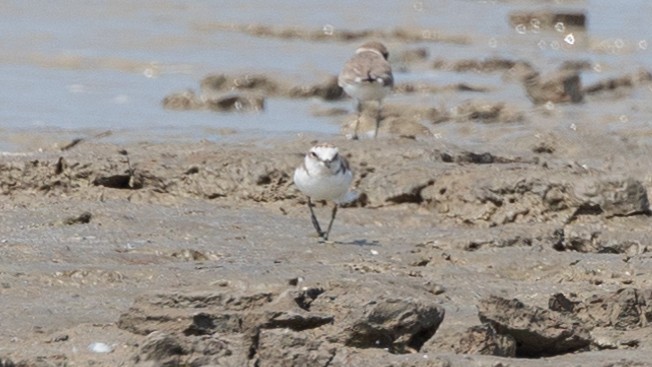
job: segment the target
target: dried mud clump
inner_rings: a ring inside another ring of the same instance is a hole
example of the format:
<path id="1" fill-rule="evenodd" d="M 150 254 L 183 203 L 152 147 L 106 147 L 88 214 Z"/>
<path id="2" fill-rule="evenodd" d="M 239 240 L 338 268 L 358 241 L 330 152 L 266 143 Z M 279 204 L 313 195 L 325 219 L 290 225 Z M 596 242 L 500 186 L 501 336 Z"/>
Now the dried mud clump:
<path id="1" fill-rule="evenodd" d="M 504 123 L 509 123 L 520 122 L 524 120 L 524 116 L 522 112 L 501 102 L 496 103 L 476 100 L 470 100 L 456 107 L 454 118 L 458 121 L 474 121 L 488 123 L 493 123 L 497 122 Z"/>
<path id="2" fill-rule="evenodd" d="M 580 76 L 577 71 L 569 70 L 561 70 L 554 73 L 542 76 L 537 72 L 533 72 L 523 78 L 523 82 L 528 98 L 535 104 L 542 104 L 550 102 L 555 103 L 561 103 L 565 102 L 576 103 L 581 103 L 584 99 L 584 94 L 582 89 Z"/>
<path id="3" fill-rule="evenodd" d="M 121 316 L 118 325 L 122 329 L 147 337 L 132 358 L 133 363 L 159 363 L 164 365 L 173 361 L 181 365 L 203 365 L 207 364 L 254 365 L 327 366 L 343 348 L 353 351 L 371 348 L 381 350 L 391 359 L 391 355 L 417 351 L 433 336 L 444 317 L 444 310 L 426 297 L 398 297 L 403 291 L 395 289 L 396 297 L 381 296 L 376 290 L 363 288 L 350 293 L 350 285 L 338 284 L 328 288 L 307 287 L 300 290 L 291 289 L 259 292 L 246 292 L 229 289 L 221 291 L 182 293 L 164 293 L 139 297 L 128 311 Z"/>
<path id="4" fill-rule="evenodd" d="M 561 313 L 532 306 L 527 306 L 515 299 L 510 300 L 494 296 L 482 301 L 478 307 L 479 317 L 482 322 L 489 323 L 499 334 L 511 336 L 516 341 L 516 356 L 534 358 L 570 353 L 587 349 L 591 342 L 591 338 L 588 330 L 584 328 L 578 320 Z"/>
<path id="5" fill-rule="evenodd" d="M 563 294 L 557 294 L 551 297 L 549 304 L 551 309 L 573 315 L 584 322 L 589 328 L 612 328 L 618 330 L 628 330 L 646 328 L 652 321 L 652 289 L 622 288 L 614 292 L 593 294 L 580 300 L 575 294 L 567 297 Z"/>

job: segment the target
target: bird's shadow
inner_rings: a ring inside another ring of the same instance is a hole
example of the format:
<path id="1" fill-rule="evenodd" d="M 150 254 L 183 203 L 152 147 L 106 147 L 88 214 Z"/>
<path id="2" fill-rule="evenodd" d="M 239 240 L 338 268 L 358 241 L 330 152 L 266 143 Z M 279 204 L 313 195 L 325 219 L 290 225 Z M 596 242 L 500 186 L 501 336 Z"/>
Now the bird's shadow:
<path id="1" fill-rule="evenodd" d="M 325 244 L 342 245 L 357 246 L 364 247 L 368 246 L 373 247 L 381 246 L 380 242 L 376 240 L 370 241 L 366 239 L 357 239 L 359 240 L 343 241 L 331 241 L 321 242 Z"/>

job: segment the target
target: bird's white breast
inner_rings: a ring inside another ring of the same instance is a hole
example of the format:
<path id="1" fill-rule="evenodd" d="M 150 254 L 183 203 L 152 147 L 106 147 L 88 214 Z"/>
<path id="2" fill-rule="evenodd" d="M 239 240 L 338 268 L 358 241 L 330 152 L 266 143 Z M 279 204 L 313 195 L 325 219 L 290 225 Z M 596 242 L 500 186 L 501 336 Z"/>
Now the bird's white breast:
<path id="1" fill-rule="evenodd" d="M 306 195 L 315 200 L 331 200 L 337 202 L 345 200 L 346 194 L 352 181 L 352 172 L 347 170 L 337 174 L 313 172 L 309 175 L 302 165 L 294 171 L 294 181 L 297 187 Z"/>

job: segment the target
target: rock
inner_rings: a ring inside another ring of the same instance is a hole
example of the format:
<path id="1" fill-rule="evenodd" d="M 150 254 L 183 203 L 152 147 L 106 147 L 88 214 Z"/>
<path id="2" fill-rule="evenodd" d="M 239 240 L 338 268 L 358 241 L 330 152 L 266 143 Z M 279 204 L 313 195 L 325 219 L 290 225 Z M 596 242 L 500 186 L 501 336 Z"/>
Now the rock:
<path id="1" fill-rule="evenodd" d="M 574 182 L 573 191 L 577 199 L 578 215 L 588 211 L 595 214 L 603 214 L 607 217 L 624 216 L 643 214 L 649 214 L 649 202 L 646 188 L 641 182 L 630 177 L 626 179 L 612 179 L 606 178 L 598 179 L 578 180 Z"/>
<path id="2" fill-rule="evenodd" d="M 433 336 L 444 317 L 444 310 L 432 301 L 425 290 L 422 296 L 410 296 L 394 285 L 385 296 L 387 288 L 361 287 L 349 283 L 346 287 L 334 286 L 330 289 L 307 287 L 297 290 L 249 292 L 231 289 L 216 291 L 188 293 L 164 293 L 139 297 L 131 308 L 120 317 L 117 327 L 148 337 L 134 357 L 134 361 L 146 363 L 153 361 L 165 366 L 168 360 L 182 361 L 181 365 L 202 365 L 217 363 L 218 358 L 226 358 L 234 363 L 250 360 L 257 366 L 289 365 L 294 366 L 327 366 L 338 350 L 344 347 L 389 349 L 392 353 L 406 353 L 419 350 L 428 339 Z"/>
<path id="3" fill-rule="evenodd" d="M 132 187 L 131 183 L 133 175 L 129 174 L 115 174 L 117 175 L 104 176 L 100 176 L 95 178 L 92 183 L 97 186 L 102 186 L 110 188 L 121 189 L 137 189 L 142 187 Z"/>
<path id="4" fill-rule="evenodd" d="M 90 223 L 92 217 L 92 213 L 86 211 L 76 216 L 72 216 L 67 218 L 63 220 L 63 224 L 68 225 L 81 224 L 85 224 Z"/>
<path id="5" fill-rule="evenodd" d="M 586 253 L 601 253 L 624 254 L 632 256 L 647 252 L 647 239 L 648 233 L 645 231 L 640 231 L 607 229 L 604 225 L 598 224 L 587 224 L 581 223 L 565 225 L 561 233 L 561 240 L 556 243 L 555 249 L 561 251 L 568 250 Z"/>
<path id="6" fill-rule="evenodd" d="M 378 349 L 361 349 L 342 347 L 337 352 L 328 367 L 376 367 L 380 366 L 403 367 L 447 367 L 458 366 L 458 364 L 453 364 L 447 356 L 433 355 L 418 353 L 395 355 L 397 354 L 390 354 Z M 460 367 L 465 364 L 459 364 Z"/>
<path id="7" fill-rule="evenodd" d="M 328 366 L 340 347 L 339 346 L 320 339 L 312 339 L 302 333 L 284 329 L 266 329 L 261 331 L 258 341 L 258 345 L 256 351 L 257 365 L 261 367 L 268 366 L 309 367 Z"/>
<path id="8" fill-rule="evenodd" d="M 456 72 L 468 72 L 487 73 L 499 71 L 505 71 L 510 69 L 521 63 L 530 66 L 526 61 L 517 61 L 494 57 L 481 60 L 477 60 L 471 59 L 461 60 L 449 63 L 441 59 L 435 60 L 432 68 L 450 70 Z"/>
<path id="9" fill-rule="evenodd" d="M 343 99 L 346 95 L 343 90 L 338 84 L 338 80 L 337 76 L 330 76 L 328 79 L 321 83 L 307 86 L 300 86 L 294 87 L 289 90 L 289 96 L 292 98 L 303 98 L 318 97 L 328 101 Z"/>
<path id="10" fill-rule="evenodd" d="M 572 196 L 569 183 L 561 182 L 551 182 L 545 173 L 524 175 L 522 170 L 503 169 L 495 163 L 506 163 L 515 160 L 504 157 L 497 157 L 490 153 L 476 153 L 469 155 L 463 152 L 442 154 L 443 161 L 462 162 L 469 160 L 474 163 L 486 163 L 474 165 L 472 169 L 475 173 L 469 179 L 459 172 L 455 175 L 438 175 L 434 184 L 423 189 L 420 194 L 427 206 L 435 208 L 441 213 L 464 223 L 485 223 L 490 226 L 512 223 L 523 223 L 542 222 L 571 215 L 575 202 Z M 500 175 L 495 174 L 500 169 Z"/>
<path id="11" fill-rule="evenodd" d="M 369 206 L 380 206 L 385 204 L 414 203 L 418 203 L 422 202 L 421 191 L 426 187 L 433 184 L 436 171 L 422 166 L 416 166 L 412 167 L 400 167 L 383 175 L 374 175 L 360 188 L 367 196 Z"/>
<path id="12" fill-rule="evenodd" d="M 626 216 L 640 214 L 645 214 L 649 212 L 649 203 L 645 186 L 639 181 L 629 178 L 624 180 L 608 181 L 600 181 L 598 188 L 601 199 L 600 205 L 604 213 L 607 217 L 616 216 Z"/>
<path id="13" fill-rule="evenodd" d="M 439 324 L 443 321 L 444 313 L 443 309 L 422 304 L 418 301 L 413 299 L 395 299 L 389 298 L 367 303 L 362 308 L 362 312 L 356 320 L 351 320 L 350 325 L 345 328 L 343 337 L 345 345 L 361 348 L 375 347 L 380 348 L 388 348 L 399 353 L 405 353 L 409 347 L 418 351 L 422 344 L 434 334 Z"/>
<path id="14" fill-rule="evenodd" d="M 401 295 L 399 291 L 393 294 L 385 289 L 383 292 L 370 287 L 362 289 L 357 288 L 355 292 L 338 288 L 326 292 L 311 303 L 311 311 L 330 312 L 327 310 L 339 310 L 335 324 L 323 328 L 324 337 L 331 342 L 343 344 L 347 346 L 359 348 L 387 348 L 394 353 L 406 353 L 410 351 L 419 351 L 422 345 L 433 336 L 443 320 L 445 312 L 431 297 L 425 294 L 420 297 Z"/>
<path id="15" fill-rule="evenodd" d="M 250 294 L 244 293 L 233 294 L 227 291 L 220 292 L 202 292 L 185 294 L 179 293 L 163 293 L 138 297 L 128 311 L 121 315 L 118 322 L 118 327 L 136 334 L 146 335 L 152 332 L 162 330 L 178 332 L 185 334 L 199 334 L 211 332 L 238 333 L 247 331 L 255 325 L 245 324 L 243 311 L 249 307 L 254 308 L 259 308 L 266 304 L 271 303 L 276 294 L 271 292 L 263 292 Z"/>
<path id="16" fill-rule="evenodd" d="M 163 99 L 162 104 L 165 109 L 180 110 L 192 110 L 202 108 L 203 103 L 195 94 L 191 89 L 186 91 L 170 94 Z"/>
<path id="17" fill-rule="evenodd" d="M 396 57 L 402 63 L 413 63 L 417 62 L 424 61 L 428 58 L 428 49 L 423 47 L 420 47 L 411 49 L 402 52 Z"/>
<path id="18" fill-rule="evenodd" d="M 220 94 L 209 97 L 203 96 L 201 100 L 195 96 L 194 92 L 190 91 L 175 93 L 165 97 L 162 103 L 165 109 L 184 110 L 209 109 L 215 111 L 225 112 L 236 111 L 242 112 L 247 111 L 258 111 L 264 109 L 264 97 L 255 95 L 239 95 L 235 94 L 227 95 Z"/>
<path id="19" fill-rule="evenodd" d="M 379 128 L 379 134 L 390 134 L 396 136 L 432 136 L 430 130 L 421 123 L 425 120 L 436 120 L 440 116 L 437 110 L 433 108 L 417 108 L 401 105 L 383 105 L 382 107 Z M 360 135 L 371 137 L 376 125 L 377 111 L 377 103 L 372 101 L 363 104 L 363 112 L 360 118 L 358 130 Z M 343 130 L 347 132 L 352 131 L 358 116 L 348 115 L 344 124 Z"/>
<path id="20" fill-rule="evenodd" d="M 619 330 L 628 330 L 646 327 L 652 319 L 652 289 L 641 290 L 634 288 L 622 288 L 615 292 L 609 293 L 595 294 L 581 301 L 573 297 L 574 306 L 572 312 L 576 317 L 592 327 L 607 327 Z"/>
<path id="21" fill-rule="evenodd" d="M 390 134 L 404 138 L 416 139 L 417 136 L 426 136 L 431 135 L 429 129 L 423 125 L 411 119 L 403 119 L 399 118 L 395 119 L 388 118 L 385 122 L 381 127 L 381 131 L 389 131 Z"/>
<path id="22" fill-rule="evenodd" d="M 551 74 L 541 77 L 539 73 L 533 72 L 526 74 L 522 79 L 527 95 L 534 104 L 538 105 L 550 102 L 555 103 L 563 103 L 568 102 L 575 103 L 579 103 L 583 101 L 583 92 L 579 72 L 572 70 L 562 70 Z"/>
<path id="23" fill-rule="evenodd" d="M 200 81 L 201 99 L 204 101 L 214 100 L 220 97 L 223 93 L 242 90 L 251 91 L 256 91 L 264 95 L 275 95 L 281 88 L 278 82 L 265 75 L 259 74 L 246 74 L 231 76 L 220 74 L 213 74 L 205 77 Z"/>
<path id="24" fill-rule="evenodd" d="M 559 68 L 561 70 L 565 70 L 584 71 L 588 71 L 592 70 L 592 64 L 590 61 L 584 60 L 566 60 L 564 61 L 563 61 Z"/>
<path id="25" fill-rule="evenodd" d="M 503 157 L 498 157 L 489 152 L 478 153 L 474 152 L 466 151 L 461 152 L 454 153 L 442 152 L 441 154 L 441 158 L 443 162 L 452 163 L 458 163 L 462 164 L 466 163 L 477 164 L 508 163 L 512 162 L 515 160 Z"/>
<path id="26" fill-rule="evenodd" d="M 517 27 L 525 27 L 525 29 L 557 29 L 560 23 L 565 28 L 569 27 L 582 29 L 586 28 L 586 15 L 582 12 L 567 12 L 548 10 L 543 10 L 539 11 L 517 11 L 510 13 L 508 17 L 510 25 Z"/>
<path id="27" fill-rule="evenodd" d="M 135 363 L 150 361 L 154 361 L 159 363 L 162 365 L 166 365 L 173 361 L 175 361 L 182 355 L 188 354 L 189 352 L 182 342 L 179 337 L 161 332 L 153 332 L 142 342 L 137 353 L 134 355 L 133 359 Z"/>
<path id="28" fill-rule="evenodd" d="M 227 111 L 225 112 L 234 111 L 242 112 L 255 111 L 260 111 L 264 109 L 265 101 L 264 97 L 253 95 L 230 95 L 218 98 L 205 100 L 205 106 L 209 109 L 215 111 Z"/>
<path id="29" fill-rule="evenodd" d="M 514 357 L 516 352 L 516 342 L 511 336 L 498 334 L 490 324 L 484 324 L 471 327 L 464 331 L 430 339 L 420 351 L 424 353 L 438 353 L 471 354 L 490 355 L 506 357 Z"/>
<path id="30" fill-rule="evenodd" d="M 393 121 L 394 125 L 408 121 L 416 123 L 426 122 L 439 123 L 451 120 L 450 119 L 450 115 L 445 109 L 439 108 L 434 108 L 429 106 L 419 107 L 401 104 L 383 104 L 383 111 L 384 120 Z M 390 127 L 389 129 L 398 130 L 398 126 L 394 127 Z M 384 126 L 381 122 L 381 128 Z"/>
<path id="31" fill-rule="evenodd" d="M 517 111 L 513 108 L 506 106 L 505 103 L 500 102 L 496 103 L 483 101 L 471 100 L 472 101 L 467 101 L 455 108 L 454 118 L 459 122 L 464 121 L 475 121 L 487 123 L 500 122 L 507 123 L 523 121 L 524 117 L 522 113 Z"/>
<path id="32" fill-rule="evenodd" d="M 239 350 L 237 345 L 220 335 L 215 335 L 200 337 L 184 337 L 163 332 L 154 332 L 147 336 L 138 349 L 131 358 L 135 366 L 204 366 L 208 365 L 231 366 L 243 366 L 248 365 L 245 350 Z"/>
<path id="33" fill-rule="evenodd" d="M 606 92 L 614 91 L 623 88 L 631 88 L 644 82 L 649 82 L 652 78 L 652 73 L 646 70 L 642 70 L 634 74 L 621 76 L 622 77 L 611 78 L 599 81 L 587 86 L 583 90 L 585 94 L 590 95 Z"/>
<path id="34" fill-rule="evenodd" d="M 579 301 L 574 301 L 568 298 L 562 293 L 556 293 L 549 298 L 548 307 L 551 310 L 563 313 L 574 313 L 575 310 L 580 303 Z M 573 294 L 570 296 L 575 297 L 575 295 Z"/>
<path id="35" fill-rule="evenodd" d="M 495 295 L 481 301 L 478 307 L 480 320 L 493 326 L 499 334 L 511 336 L 517 342 L 516 356 L 534 358 L 575 352 L 588 347 L 591 341 L 588 331 L 575 319 L 569 316 L 555 311 L 547 310 L 534 306 L 527 306 L 516 299 L 509 300 Z"/>

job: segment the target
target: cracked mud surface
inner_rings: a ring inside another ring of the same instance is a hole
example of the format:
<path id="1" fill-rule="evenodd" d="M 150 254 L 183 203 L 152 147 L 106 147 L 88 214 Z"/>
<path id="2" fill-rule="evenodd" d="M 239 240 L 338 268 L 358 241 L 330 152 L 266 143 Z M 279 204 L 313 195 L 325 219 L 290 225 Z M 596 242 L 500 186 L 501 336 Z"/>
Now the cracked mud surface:
<path id="1" fill-rule="evenodd" d="M 291 172 L 313 140 L 301 139 L 245 143 L 134 144 L 127 147 L 84 142 L 71 149 L 5 157 L 0 167 L 2 202 L 1 284 L 3 329 L 0 338 L 1 356 L 19 365 L 52 365 L 98 363 L 105 365 L 206 365 L 369 365 L 387 362 L 396 365 L 533 365 L 645 363 L 649 352 L 651 307 L 647 188 L 650 184 L 648 159 L 636 158 L 646 151 L 612 138 L 612 150 L 558 146 L 554 153 L 537 153 L 538 139 L 524 139 L 506 148 L 499 139 L 481 151 L 472 151 L 435 139 L 387 138 L 378 141 L 331 139 L 350 160 L 361 200 L 339 212 L 330 243 L 319 244 L 313 234 L 304 199 L 290 182 Z M 574 163 L 587 155 L 606 164 L 588 168 Z M 105 343 L 113 352 L 104 354 L 88 351 L 91 343 Z M 328 208 L 320 207 L 317 215 L 327 215 Z"/>

